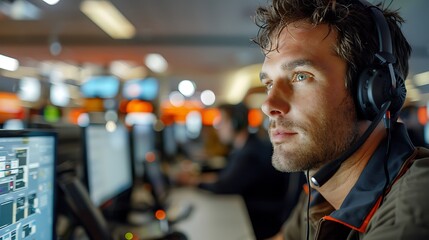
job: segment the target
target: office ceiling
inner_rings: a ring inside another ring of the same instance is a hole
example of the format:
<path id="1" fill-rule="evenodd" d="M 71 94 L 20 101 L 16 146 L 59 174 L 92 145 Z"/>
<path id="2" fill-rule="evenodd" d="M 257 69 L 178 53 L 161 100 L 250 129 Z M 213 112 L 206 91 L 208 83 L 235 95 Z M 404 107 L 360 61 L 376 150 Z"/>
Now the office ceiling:
<path id="1" fill-rule="evenodd" d="M 258 30 L 251 18 L 259 5 L 265 4 L 266 0 L 183 0 L 179 1 L 157 0 L 110 0 L 133 24 L 137 31 L 136 36 L 129 40 L 114 40 L 105 33 L 91 21 L 79 10 L 80 0 L 62 0 L 52 7 L 39 0 L 26 0 L 41 10 L 37 20 L 14 20 L 0 13 L 0 53 L 19 59 L 21 64 L 34 65 L 36 61 L 57 60 L 82 66 L 88 63 L 97 64 L 106 67 L 114 60 L 127 60 L 142 66 L 144 56 L 149 53 L 161 53 L 169 63 L 168 71 L 159 78 L 172 90 L 181 79 L 189 79 L 197 82 L 197 91 L 212 89 L 221 100 L 228 95 L 227 90 L 231 89 L 228 78 L 233 71 L 263 61 L 263 57 L 256 45 L 249 40 L 256 35 Z M 393 0 L 391 4 L 395 8 L 399 8 L 407 22 L 402 26 L 414 49 L 411 62 L 411 75 L 429 70 L 429 31 L 426 25 L 429 19 L 429 0 Z M 63 50 L 57 55 L 50 54 L 49 47 L 54 40 L 61 44 Z M 3 10 L 12 0 L 0 0 Z M 386 5 L 392 1 L 386 0 Z"/>

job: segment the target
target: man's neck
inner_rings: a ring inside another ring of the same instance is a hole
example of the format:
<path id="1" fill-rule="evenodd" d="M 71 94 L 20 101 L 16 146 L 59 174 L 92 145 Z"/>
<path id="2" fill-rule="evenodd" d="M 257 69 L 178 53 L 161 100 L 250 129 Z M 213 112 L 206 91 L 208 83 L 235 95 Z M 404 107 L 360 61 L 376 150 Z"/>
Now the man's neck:
<path id="1" fill-rule="evenodd" d="M 357 181 L 360 175 L 381 141 L 385 136 L 385 129 L 383 123 L 380 123 L 377 127 L 361 147 L 347 159 L 344 162 L 332 178 L 321 187 L 316 189 L 335 209 L 339 209 L 348 194 Z M 316 170 L 310 171 L 310 177 L 318 171 Z"/>

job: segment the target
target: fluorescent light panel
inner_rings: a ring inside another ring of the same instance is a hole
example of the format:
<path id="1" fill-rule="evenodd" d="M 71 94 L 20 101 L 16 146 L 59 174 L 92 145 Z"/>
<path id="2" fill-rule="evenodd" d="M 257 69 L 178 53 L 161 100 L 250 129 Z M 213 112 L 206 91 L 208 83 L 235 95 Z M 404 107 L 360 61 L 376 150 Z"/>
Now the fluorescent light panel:
<path id="1" fill-rule="evenodd" d="M 10 71 L 16 71 L 18 69 L 19 65 L 18 59 L 17 61 L 16 59 L 3 55 L 0 54 L 0 68 L 3 69 Z"/>
<path id="2" fill-rule="evenodd" d="M 50 5 L 54 5 L 58 3 L 60 1 L 58 0 L 43 0 L 44 2 Z"/>
<path id="3" fill-rule="evenodd" d="M 118 39 L 127 39 L 132 38 L 135 34 L 135 29 L 133 25 L 114 7 L 112 3 L 108 1 L 92 0 L 87 0 L 82 2 L 80 6 L 80 10 L 92 20 L 96 24 L 104 31 L 108 34 L 113 38 Z"/>
<path id="4" fill-rule="evenodd" d="M 413 78 L 415 85 L 419 87 L 429 84 L 429 71 L 425 72 L 419 74 L 416 74 Z"/>
<path id="5" fill-rule="evenodd" d="M 150 53 L 152 54 L 148 54 L 145 58 L 145 63 L 148 68 L 152 71 L 158 73 L 162 73 L 166 71 L 168 67 L 168 63 L 164 57 L 160 54 L 154 53 Z"/>

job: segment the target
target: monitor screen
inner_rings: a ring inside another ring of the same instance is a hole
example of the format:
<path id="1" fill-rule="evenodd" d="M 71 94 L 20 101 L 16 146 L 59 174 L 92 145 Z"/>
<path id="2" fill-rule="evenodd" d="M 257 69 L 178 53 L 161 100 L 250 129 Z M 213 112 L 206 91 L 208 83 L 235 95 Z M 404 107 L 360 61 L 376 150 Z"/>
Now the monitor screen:
<path id="1" fill-rule="evenodd" d="M 123 88 L 123 97 L 129 100 L 134 99 L 139 99 L 148 101 L 152 101 L 158 96 L 159 88 L 159 82 L 156 78 L 148 77 L 150 78 L 140 79 L 135 79 L 126 81 Z"/>
<path id="2" fill-rule="evenodd" d="M 0 133 L 0 239 L 42 239 L 51 240 L 55 239 L 55 182 L 56 136 L 54 133 L 45 132 L 15 131 L 2 130 Z"/>
<path id="3" fill-rule="evenodd" d="M 84 97 L 89 98 L 114 98 L 118 94 L 120 86 L 120 82 L 118 78 L 112 75 L 107 75 L 103 76 L 93 76 L 85 80 L 85 81 L 81 86 L 81 92 Z"/>
<path id="4" fill-rule="evenodd" d="M 178 145 L 175 132 L 174 125 L 168 125 L 163 129 L 162 136 L 162 140 L 163 144 L 162 145 L 164 158 L 168 159 L 170 160 L 174 158 L 178 151 Z"/>
<path id="5" fill-rule="evenodd" d="M 134 176 L 139 179 L 143 179 L 144 171 L 144 162 L 147 157 L 147 154 L 155 151 L 155 133 L 152 124 L 135 124 L 132 129 L 132 142 L 133 154 L 134 172 Z"/>
<path id="6" fill-rule="evenodd" d="M 133 183 L 128 132 L 125 126 L 118 124 L 115 129 L 107 128 L 105 124 L 93 124 L 84 128 L 84 155 L 85 163 L 84 165 L 87 185 L 90 197 L 93 202 L 96 206 L 101 207 L 110 200 L 112 200 L 117 197 L 122 193 L 132 188 Z"/>

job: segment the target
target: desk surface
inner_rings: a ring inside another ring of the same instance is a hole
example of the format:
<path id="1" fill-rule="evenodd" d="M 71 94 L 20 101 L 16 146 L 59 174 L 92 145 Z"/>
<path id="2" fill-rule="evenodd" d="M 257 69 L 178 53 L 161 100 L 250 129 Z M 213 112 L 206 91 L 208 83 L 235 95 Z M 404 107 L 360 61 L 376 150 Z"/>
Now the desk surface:
<path id="1" fill-rule="evenodd" d="M 219 195 L 210 193 L 202 190 L 191 188 L 172 189 L 169 198 L 169 202 L 176 204 L 191 204 L 195 208 L 189 217 L 175 224 L 173 228 L 186 234 L 189 240 L 220 240 L 251 240 L 255 239 L 254 235 L 244 202 L 240 195 Z"/>

